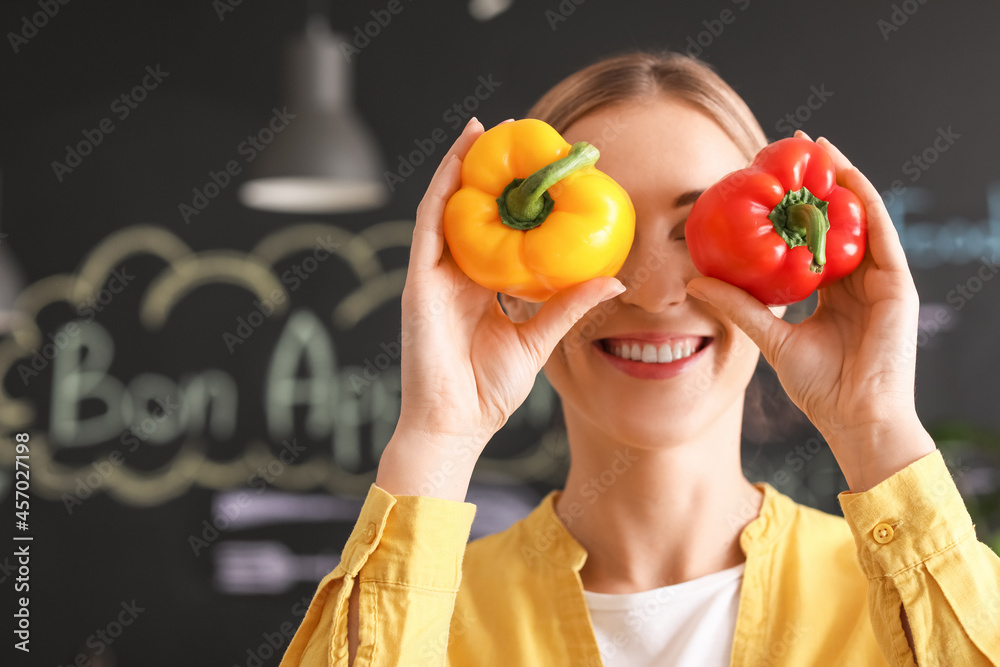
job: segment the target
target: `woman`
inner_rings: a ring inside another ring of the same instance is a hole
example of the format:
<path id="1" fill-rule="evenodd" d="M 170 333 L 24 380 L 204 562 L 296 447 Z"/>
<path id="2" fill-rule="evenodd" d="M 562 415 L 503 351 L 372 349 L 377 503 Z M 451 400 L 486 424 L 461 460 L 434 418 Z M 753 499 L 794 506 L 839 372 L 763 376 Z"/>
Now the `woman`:
<path id="1" fill-rule="evenodd" d="M 917 418 L 913 400 L 917 297 L 898 239 L 876 190 L 829 141 L 817 141 L 836 161 L 839 183 L 857 193 L 868 209 L 869 249 L 862 266 L 848 278 L 823 290 L 814 316 L 794 326 L 735 287 L 698 275 L 686 250 L 683 222 L 698 194 L 727 173 L 746 165 L 766 139 L 744 102 L 706 66 L 686 56 L 634 54 L 606 60 L 572 75 L 544 96 L 527 115 L 548 121 L 570 142 L 589 140 L 602 150 L 599 166 L 629 192 L 637 213 L 636 239 L 622 272 L 565 290 L 542 305 L 496 296 L 461 274 L 444 245 L 441 218 L 445 201 L 458 188 L 461 160 L 484 128 L 473 118 L 438 168 L 419 207 L 403 299 L 402 407 L 398 426 L 382 457 L 377 476 L 337 569 L 325 578 L 282 664 L 544 665 L 659 664 L 726 665 L 952 665 L 1000 663 L 1000 559 L 974 537 L 971 521 L 935 445 Z M 475 507 L 463 502 L 475 462 L 491 437 L 524 399 L 542 366 L 562 401 L 572 461 L 564 490 L 550 494 L 530 516 L 506 531 L 465 546 Z M 744 394 L 760 354 L 774 367 L 786 391 L 825 437 L 851 488 L 840 497 L 847 521 L 796 504 L 766 484 L 751 484 L 742 475 L 739 450 Z M 671 348 L 670 361 L 652 362 L 646 346 Z"/>

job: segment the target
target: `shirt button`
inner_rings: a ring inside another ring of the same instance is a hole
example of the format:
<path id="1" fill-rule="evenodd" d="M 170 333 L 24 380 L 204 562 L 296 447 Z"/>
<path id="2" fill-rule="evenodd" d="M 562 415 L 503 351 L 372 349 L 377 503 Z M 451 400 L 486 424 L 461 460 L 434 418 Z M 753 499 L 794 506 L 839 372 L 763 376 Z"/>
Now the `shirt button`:
<path id="1" fill-rule="evenodd" d="M 894 535 L 894 530 L 888 523 L 880 523 L 874 528 L 873 535 L 875 541 L 881 544 L 885 544 L 891 541 Z"/>
<path id="2" fill-rule="evenodd" d="M 371 544 L 374 540 L 376 536 L 376 527 L 374 523 L 369 523 L 365 531 L 364 535 L 364 539 L 366 543 Z"/>

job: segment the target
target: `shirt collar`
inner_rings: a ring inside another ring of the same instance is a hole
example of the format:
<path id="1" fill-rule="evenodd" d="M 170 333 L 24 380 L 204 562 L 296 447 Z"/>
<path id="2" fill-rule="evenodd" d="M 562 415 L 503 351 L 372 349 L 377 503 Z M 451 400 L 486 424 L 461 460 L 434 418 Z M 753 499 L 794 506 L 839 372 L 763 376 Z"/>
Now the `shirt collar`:
<path id="1" fill-rule="evenodd" d="M 740 536 L 740 545 L 745 555 L 749 556 L 754 552 L 770 548 L 781 536 L 789 526 L 797 510 L 796 503 L 789 497 L 779 492 L 766 482 L 758 482 L 753 485 L 764 493 L 759 515 L 745 526 Z"/>
<path id="2" fill-rule="evenodd" d="M 531 549 L 557 567 L 569 568 L 577 572 L 582 568 L 588 554 L 583 546 L 579 544 L 556 513 L 555 504 L 561 492 L 557 489 L 550 492 L 523 522 L 525 547 Z M 566 517 L 571 526 L 572 517 Z"/>
<path id="3" fill-rule="evenodd" d="M 523 521 L 523 548 L 533 551 L 533 555 L 541 556 L 557 567 L 563 567 L 578 572 L 586 561 L 587 553 L 583 546 L 574 538 L 556 512 L 555 505 L 561 491 L 553 489 Z M 745 555 L 768 548 L 775 543 L 790 523 L 796 510 L 796 503 L 764 481 L 753 485 L 764 493 L 759 515 L 745 526 L 740 536 L 740 545 Z M 572 517 L 565 518 L 572 526 Z"/>

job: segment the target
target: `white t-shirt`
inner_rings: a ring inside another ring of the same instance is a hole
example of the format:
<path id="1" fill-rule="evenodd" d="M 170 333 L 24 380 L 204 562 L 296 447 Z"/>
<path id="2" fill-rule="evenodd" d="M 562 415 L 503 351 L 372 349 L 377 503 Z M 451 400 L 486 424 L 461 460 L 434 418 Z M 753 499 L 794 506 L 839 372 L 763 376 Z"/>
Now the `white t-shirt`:
<path id="1" fill-rule="evenodd" d="M 632 594 L 607 594 L 584 591 L 602 658 L 607 667 L 628 666 L 729 667 L 745 562 L 735 567 L 678 584 Z"/>

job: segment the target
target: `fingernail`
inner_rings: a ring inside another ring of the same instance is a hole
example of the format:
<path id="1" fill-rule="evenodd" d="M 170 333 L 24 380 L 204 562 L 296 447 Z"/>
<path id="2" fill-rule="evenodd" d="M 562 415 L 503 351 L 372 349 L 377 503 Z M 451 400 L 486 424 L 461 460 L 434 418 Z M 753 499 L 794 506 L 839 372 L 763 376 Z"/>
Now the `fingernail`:
<path id="1" fill-rule="evenodd" d="M 611 289 L 603 295 L 602 301 L 613 298 L 625 292 L 626 288 L 623 284 L 619 284 L 619 285 Z"/>
<path id="2" fill-rule="evenodd" d="M 807 139 L 811 140 L 811 137 L 805 132 L 801 130 L 797 130 L 796 134 L 800 134 L 803 137 Z"/>
<path id="3" fill-rule="evenodd" d="M 512 118 L 510 118 L 501 122 L 500 124 L 509 123 L 507 122 L 512 122 L 516 119 Z"/>
<path id="4" fill-rule="evenodd" d="M 686 288 L 688 294 L 697 299 L 704 301 L 708 301 L 707 297 L 699 291 L 691 287 Z"/>

